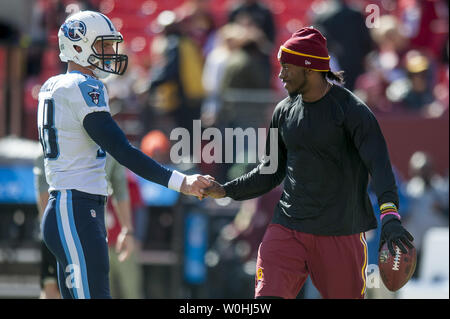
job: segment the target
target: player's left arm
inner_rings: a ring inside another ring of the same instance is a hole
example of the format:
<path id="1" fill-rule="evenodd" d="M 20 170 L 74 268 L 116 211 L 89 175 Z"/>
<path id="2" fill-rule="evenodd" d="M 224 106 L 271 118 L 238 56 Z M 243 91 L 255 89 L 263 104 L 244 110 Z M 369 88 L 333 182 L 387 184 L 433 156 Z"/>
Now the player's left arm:
<path id="1" fill-rule="evenodd" d="M 365 104 L 356 102 L 349 105 L 344 123 L 345 127 L 349 134 L 364 164 L 367 168 L 371 176 L 374 189 L 378 199 L 378 203 L 380 207 L 382 228 L 380 247 L 387 241 L 390 251 L 394 254 L 393 244 L 396 244 L 404 253 L 408 252 L 405 246 L 412 248 L 413 236 L 401 225 L 400 216 L 398 213 L 399 204 L 397 187 L 390 160 L 386 143 L 378 122 L 373 114 Z"/>

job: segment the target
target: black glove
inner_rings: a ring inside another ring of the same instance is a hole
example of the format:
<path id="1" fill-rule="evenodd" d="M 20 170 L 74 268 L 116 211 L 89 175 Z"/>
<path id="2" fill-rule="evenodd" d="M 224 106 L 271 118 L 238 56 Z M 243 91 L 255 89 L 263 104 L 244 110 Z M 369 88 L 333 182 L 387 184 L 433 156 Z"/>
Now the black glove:
<path id="1" fill-rule="evenodd" d="M 409 249 L 414 247 L 411 242 L 414 240 L 413 236 L 402 226 L 400 220 L 394 216 L 386 216 L 383 220 L 380 242 L 379 251 L 386 241 L 390 252 L 395 257 L 395 251 L 393 245 L 393 243 L 400 248 L 401 252 L 406 254 L 408 251 L 403 244 L 405 244 Z"/>

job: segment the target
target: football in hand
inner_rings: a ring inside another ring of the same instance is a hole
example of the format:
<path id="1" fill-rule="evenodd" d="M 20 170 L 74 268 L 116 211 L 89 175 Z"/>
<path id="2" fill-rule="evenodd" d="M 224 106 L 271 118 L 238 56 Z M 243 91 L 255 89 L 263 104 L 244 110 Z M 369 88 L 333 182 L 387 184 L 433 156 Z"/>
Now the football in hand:
<path id="1" fill-rule="evenodd" d="M 394 256 L 390 253 L 386 242 L 384 244 L 379 252 L 378 261 L 380 275 L 385 286 L 391 291 L 397 291 L 407 283 L 415 271 L 417 258 L 415 248 L 409 248 L 407 253 L 403 253 L 394 243 L 395 254 Z"/>

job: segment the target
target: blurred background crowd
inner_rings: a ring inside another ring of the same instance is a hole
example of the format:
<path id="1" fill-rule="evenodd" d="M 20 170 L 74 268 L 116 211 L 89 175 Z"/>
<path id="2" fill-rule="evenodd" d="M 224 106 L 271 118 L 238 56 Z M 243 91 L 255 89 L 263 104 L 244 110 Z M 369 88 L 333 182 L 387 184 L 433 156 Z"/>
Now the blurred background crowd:
<path id="1" fill-rule="evenodd" d="M 69 13 L 87 9 L 100 11 L 108 16 L 124 37 L 123 49 L 129 57 L 128 71 L 122 77 L 110 76 L 106 81 L 112 114 L 132 143 L 160 162 L 170 166 L 171 131 L 181 126 L 192 132 L 194 120 L 200 119 L 202 128 L 267 128 L 276 103 L 286 96 L 278 78 L 279 66 L 276 57 L 279 46 L 301 27 L 315 25 L 327 38 L 333 71 L 344 70 L 347 88 L 359 96 L 377 116 L 386 139 L 398 182 L 400 195 L 400 210 L 405 226 L 413 234 L 420 259 L 412 283 L 395 294 L 384 290 L 374 267 L 368 267 L 368 298 L 448 297 L 448 247 L 449 73 L 448 0 L 279 0 L 267 1 L 245 0 L 52 0 L 16 1 L 0 0 L 0 297 L 21 297 L 34 298 L 39 296 L 39 221 L 33 167 L 40 150 L 36 126 L 37 98 L 41 85 L 51 76 L 66 72 L 66 65 L 59 61 L 57 31 Z M 136 231 L 136 254 L 132 259 L 134 279 L 126 279 L 131 270 L 112 260 L 113 297 L 125 298 L 252 298 L 257 249 L 281 193 L 280 187 L 257 199 L 240 202 L 207 199 L 201 202 L 165 189 L 126 172 Z M 250 169 L 255 163 L 221 164 L 200 162 L 178 165 L 179 170 L 213 175 L 220 182 L 225 182 Z M 369 266 L 377 264 L 379 229 L 366 233 L 369 248 Z M 308 281 L 297 298 L 320 298 Z M 114 209 L 110 204 L 108 225 L 111 237 L 117 224 Z M 379 214 L 375 198 L 369 186 L 375 212 Z M 431 250 L 447 246 L 446 252 Z"/>

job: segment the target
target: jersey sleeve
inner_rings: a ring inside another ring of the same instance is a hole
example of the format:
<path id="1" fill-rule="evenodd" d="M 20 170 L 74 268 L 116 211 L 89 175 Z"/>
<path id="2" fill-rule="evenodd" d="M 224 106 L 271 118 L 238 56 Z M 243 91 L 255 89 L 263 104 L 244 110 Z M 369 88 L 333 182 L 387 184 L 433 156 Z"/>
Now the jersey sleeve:
<path id="1" fill-rule="evenodd" d="M 101 81 L 91 78 L 86 78 L 86 79 L 73 83 L 70 93 L 71 97 L 69 100 L 73 113 L 82 124 L 86 115 L 95 112 L 110 112 L 108 101 L 108 94 L 106 88 Z"/>
<path id="2" fill-rule="evenodd" d="M 349 100 L 346 117 L 344 124 L 364 164 L 368 170 L 372 178 L 373 187 L 378 199 L 379 206 L 384 203 L 393 202 L 398 208 L 398 198 L 397 187 L 389 157 L 387 145 L 377 120 L 374 115 L 364 103 L 356 100 Z"/>

